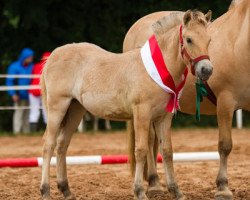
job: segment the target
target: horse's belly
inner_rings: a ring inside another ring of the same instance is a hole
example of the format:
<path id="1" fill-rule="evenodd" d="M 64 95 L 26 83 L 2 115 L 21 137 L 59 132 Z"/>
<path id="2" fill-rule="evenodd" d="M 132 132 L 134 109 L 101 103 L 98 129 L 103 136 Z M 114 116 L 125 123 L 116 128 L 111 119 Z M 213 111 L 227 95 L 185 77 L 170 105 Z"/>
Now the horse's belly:
<path id="1" fill-rule="evenodd" d="M 108 92 L 92 92 L 86 93 L 82 95 L 82 104 L 86 110 L 87 110 L 94 115 L 103 118 L 113 120 L 126 120 L 130 119 L 132 115 L 130 110 L 127 108 L 126 104 L 119 95 L 115 95 L 111 92 L 110 91 Z"/>

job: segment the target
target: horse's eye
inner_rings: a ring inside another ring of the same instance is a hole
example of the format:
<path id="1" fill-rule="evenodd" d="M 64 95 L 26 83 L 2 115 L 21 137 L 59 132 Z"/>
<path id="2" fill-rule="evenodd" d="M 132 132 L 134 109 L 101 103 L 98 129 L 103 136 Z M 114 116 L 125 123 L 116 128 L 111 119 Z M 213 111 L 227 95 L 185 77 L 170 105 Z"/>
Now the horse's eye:
<path id="1" fill-rule="evenodd" d="M 186 40 L 188 44 L 192 44 L 192 39 L 191 38 L 187 38 Z"/>

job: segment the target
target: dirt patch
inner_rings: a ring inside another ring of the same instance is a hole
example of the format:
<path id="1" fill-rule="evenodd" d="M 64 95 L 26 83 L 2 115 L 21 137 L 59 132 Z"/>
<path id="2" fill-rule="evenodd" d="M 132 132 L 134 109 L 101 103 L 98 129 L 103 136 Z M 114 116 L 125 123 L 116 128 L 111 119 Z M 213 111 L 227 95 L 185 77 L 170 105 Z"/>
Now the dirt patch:
<path id="1" fill-rule="evenodd" d="M 78 200 L 133 200 L 133 194 L 132 189 L 133 179 L 129 173 L 129 167 L 126 165 L 106 165 L 68 166 L 68 176 L 71 189 L 76 195 Z M 205 200 L 214 199 L 214 195 L 216 190 L 215 183 L 219 162 L 209 161 L 211 162 L 179 163 L 175 163 L 175 172 L 179 185 L 182 190 L 190 200 Z M 250 136 L 250 130 L 245 129 L 240 131 L 234 129 L 233 134 L 234 147 L 229 160 L 229 167 L 228 171 L 229 179 L 229 185 L 234 195 L 234 199 L 239 200 L 250 200 L 250 144 L 249 140 Z M 41 168 L 0 168 L 0 199 L 11 200 L 27 200 L 40 199 L 40 195 L 39 188 L 41 176 Z M 80 134 L 75 134 L 69 148 L 68 155 L 126 154 L 127 150 L 127 138 L 125 132 L 114 132 L 110 133 L 88 135 Z M 218 130 L 214 129 L 198 129 L 196 130 L 187 129 L 173 131 L 173 143 L 175 152 L 206 151 L 217 151 Z M 42 136 L 19 136 L 17 137 L 0 137 L 0 158 L 27 157 L 41 156 L 42 140 Z M 56 184 L 56 175 L 55 168 L 52 166 L 51 175 L 51 191 L 53 199 L 63 200 L 62 195 L 58 192 Z M 158 169 L 162 183 L 165 187 L 165 179 L 162 164 L 158 164 Z M 152 197 L 151 200 L 172 199 L 166 191 L 165 194 Z"/>

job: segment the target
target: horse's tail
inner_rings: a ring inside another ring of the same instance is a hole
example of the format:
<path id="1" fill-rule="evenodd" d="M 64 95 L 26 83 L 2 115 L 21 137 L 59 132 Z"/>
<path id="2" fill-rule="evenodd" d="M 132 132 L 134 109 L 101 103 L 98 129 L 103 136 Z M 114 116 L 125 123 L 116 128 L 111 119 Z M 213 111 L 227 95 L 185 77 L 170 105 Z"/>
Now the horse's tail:
<path id="1" fill-rule="evenodd" d="M 45 109 L 45 113 L 47 114 L 47 91 L 45 82 L 44 73 L 44 69 L 40 78 L 40 84 L 42 96 L 42 105 L 45 107 L 42 109 Z M 46 129 L 45 132 L 43 136 L 43 140 L 46 136 Z"/>
<path id="2" fill-rule="evenodd" d="M 42 102 L 44 106 L 44 108 L 46 111 L 47 113 L 47 93 L 46 86 L 44 78 L 44 74 L 42 73 L 40 80 L 40 84 L 42 95 Z"/>
<path id="3" fill-rule="evenodd" d="M 135 172 L 136 163 L 135 154 L 135 136 L 134 125 L 133 120 L 131 120 L 127 122 L 128 132 L 129 132 L 128 134 L 129 150 L 129 157 L 130 167 L 131 175 L 134 176 Z M 148 170 L 147 163 L 146 161 L 144 168 L 144 179 L 146 180 L 148 177 Z"/>

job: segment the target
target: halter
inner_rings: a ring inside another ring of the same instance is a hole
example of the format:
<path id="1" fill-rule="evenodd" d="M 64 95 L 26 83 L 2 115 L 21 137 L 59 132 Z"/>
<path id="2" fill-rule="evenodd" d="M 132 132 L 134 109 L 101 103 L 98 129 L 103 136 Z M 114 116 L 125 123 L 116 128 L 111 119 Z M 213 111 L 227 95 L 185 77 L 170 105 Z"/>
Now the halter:
<path id="1" fill-rule="evenodd" d="M 195 74 L 195 64 L 202 60 L 206 59 L 210 60 L 209 56 L 207 55 L 202 55 L 196 58 L 192 59 L 190 55 L 188 53 L 184 46 L 182 31 L 182 24 L 180 27 L 180 36 L 181 52 L 182 57 L 184 60 L 184 56 L 186 57 L 189 62 L 191 66 L 191 72 L 194 76 Z"/>

